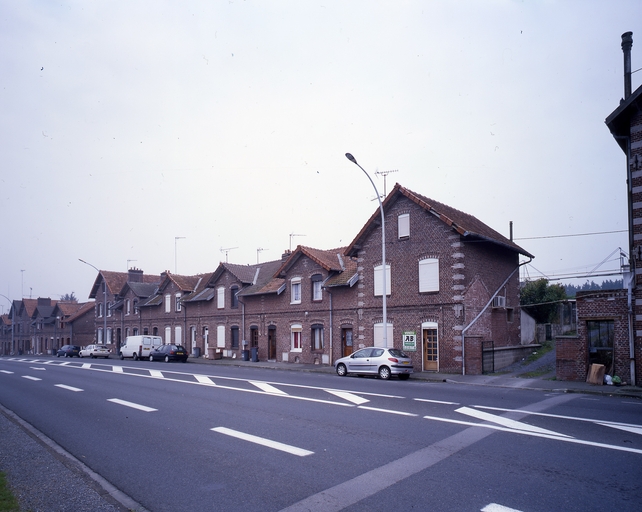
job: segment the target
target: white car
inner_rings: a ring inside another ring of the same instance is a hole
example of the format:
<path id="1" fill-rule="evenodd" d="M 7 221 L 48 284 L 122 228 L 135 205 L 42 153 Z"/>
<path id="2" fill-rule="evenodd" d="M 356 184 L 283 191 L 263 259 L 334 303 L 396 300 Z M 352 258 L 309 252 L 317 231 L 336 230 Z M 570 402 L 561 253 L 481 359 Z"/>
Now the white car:
<path id="1" fill-rule="evenodd" d="M 336 360 L 334 364 L 336 372 L 339 376 L 345 376 L 349 374 L 368 375 L 377 375 L 382 379 L 386 380 L 395 374 L 402 380 L 406 380 L 413 372 L 413 367 L 411 358 L 401 350 L 392 348 L 368 347 L 357 351 L 350 355 Z"/>
<path id="2" fill-rule="evenodd" d="M 93 358 L 100 357 L 109 358 L 110 350 L 105 346 L 103 345 L 91 344 L 79 351 L 79 357 L 88 357 Z"/>

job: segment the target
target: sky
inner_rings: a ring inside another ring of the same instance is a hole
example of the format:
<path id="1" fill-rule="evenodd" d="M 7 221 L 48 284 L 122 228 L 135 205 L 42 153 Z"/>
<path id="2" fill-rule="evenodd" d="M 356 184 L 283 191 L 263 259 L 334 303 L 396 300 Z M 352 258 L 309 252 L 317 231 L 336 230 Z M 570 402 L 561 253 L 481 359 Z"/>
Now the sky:
<path id="1" fill-rule="evenodd" d="M 98 269 L 124 272 L 132 266 L 154 275 L 167 270 L 187 276 L 214 271 L 222 260 L 245 265 L 277 259 L 299 244 L 325 250 L 348 245 L 378 207 L 375 191 L 363 172 L 344 156 L 350 151 L 373 179 L 381 195 L 396 184 L 471 214 L 508 237 L 512 220 L 514 240 L 536 258 L 522 269 L 522 278 L 581 284 L 592 273 L 620 269 L 620 249 L 628 253 L 625 158 L 603 122 L 623 98 L 622 32 L 633 31 L 632 70 L 642 69 L 642 3 L 637 0 L 469 0 L 348 0 L 66 1 L 0 1 L 0 215 L 3 231 L 0 259 L 0 303 L 7 314 L 10 299 L 48 297 L 55 299 L 72 292 L 81 302 L 88 299 Z M 642 82 L 642 70 L 632 76 L 634 91 Z"/>

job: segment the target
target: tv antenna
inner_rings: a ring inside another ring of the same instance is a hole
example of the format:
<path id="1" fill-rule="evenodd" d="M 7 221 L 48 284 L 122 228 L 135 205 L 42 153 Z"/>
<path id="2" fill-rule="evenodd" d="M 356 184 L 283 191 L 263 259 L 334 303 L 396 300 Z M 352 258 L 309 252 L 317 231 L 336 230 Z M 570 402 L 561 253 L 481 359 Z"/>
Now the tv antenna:
<path id="1" fill-rule="evenodd" d="M 227 264 L 228 260 L 228 254 L 230 250 L 237 249 L 238 247 L 223 248 L 221 247 L 220 251 L 225 253 L 225 261 Z"/>
<path id="2" fill-rule="evenodd" d="M 294 237 L 298 237 L 305 236 L 307 235 L 301 234 L 290 233 L 289 236 L 290 241 L 289 246 L 290 253 L 292 250 L 292 238 Z"/>
<path id="3" fill-rule="evenodd" d="M 257 265 L 259 262 L 259 256 L 260 252 L 267 250 L 269 250 L 270 249 L 265 249 L 260 247 L 256 249 L 257 253 Z"/>
<path id="4" fill-rule="evenodd" d="M 387 195 L 386 188 L 386 178 L 388 174 L 395 173 L 399 171 L 397 170 L 390 170 L 386 171 L 376 171 L 375 174 L 378 175 L 382 175 L 384 178 L 384 188 L 383 199 L 385 199 Z"/>

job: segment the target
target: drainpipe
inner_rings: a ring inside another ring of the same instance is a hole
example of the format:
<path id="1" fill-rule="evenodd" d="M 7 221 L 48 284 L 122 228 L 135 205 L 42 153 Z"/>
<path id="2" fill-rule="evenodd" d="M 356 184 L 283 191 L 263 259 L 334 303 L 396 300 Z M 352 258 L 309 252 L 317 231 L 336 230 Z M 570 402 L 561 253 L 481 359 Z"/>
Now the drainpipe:
<path id="1" fill-rule="evenodd" d="M 333 364 L 333 297 L 331 292 L 324 285 L 323 289 L 327 292 L 330 297 L 330 312 L 329 310 L 330 331 L 329 336 L 330 334 L 329 353 L 329 363 L 331 367 Z"/>
<path id="2" fill-rule="evenodd" d="M 485 306 L 480 312 L 462 331 L 462 375 L 466 375 L 465 356 L 465 334 L 468 329 L 474 325 L 491 304 L 493 300 L 500 290 L 504 287 L 514 274 L 514 273 L 518 271 L 520 267 L 531 262 L 532 258 L 529 259 L 529 260 L 519 264 L 499 287 L 492 296 L 488 302 Z"/>

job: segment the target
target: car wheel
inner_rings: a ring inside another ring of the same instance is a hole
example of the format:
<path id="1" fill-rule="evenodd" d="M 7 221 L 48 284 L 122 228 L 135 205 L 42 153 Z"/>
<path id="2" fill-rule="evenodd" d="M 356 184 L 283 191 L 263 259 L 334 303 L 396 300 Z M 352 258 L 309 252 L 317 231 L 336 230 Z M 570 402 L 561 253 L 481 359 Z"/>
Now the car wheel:
<path id="1" fill-rule="evenodd" d="M 133 360 L 136 361 L 138 360 L 138 354 L 134 352 L 133 356 Z"/>
<path id="2" fill-rule="evenodd" d="M 94 354 L 91 354 L 90 357 L 91 359 L 95 358 Z"/>
<path id="3" fill-rule="evenodd" d="M 149 361 L 152 362 L 154 361 L 154 359 L 152 355 L 149 356 Z"/>
<path id="4" fill-rule="evenodd" d="M 67 353 L 65 353 L 65 358 L 69 357 L 69 354 Z"/>
<path id="5" fill-rule="evenodd" d="M 379 377 L 383 380 L 387 380 L 390 379 L 391 373 L 390 369 L 386 366 L 382 366 L 381 368 L 380 366 L 378 373 Z"/>
<path id="6" fill-rule="evenodd" d="M 347 369 L 345 365 L 343 364 L 339 364 L 336 369 L 337 376 L 338 375 L 342 377 L 347 375 Z"/>
<path id="7" fill-rule="evenodd" d="M 61 354 L 57 353 L 57 357 L 60 357 L 60 355 Z"/>
<path id="8" fill-rule="evenodd" d="M 122 353 L 122 351 L 119 355 L 121 361 L 122 360 L 124 359 L 124 355 Z"/>
<path id="9" fill-rule="evenodd" d="M 399 377 L 400 380 L 408 380 L 410 376 L 409 374 L 400 374 Z"/>
<path id="10" fill-rule="evenodd" d="M 170 359 L 168 355 L 166 355 L 164 359 L 165 362 L 168 363 L 169 363 Z"/>
<path id="11" fill-rule="evenodd" d="M 79 357 L 81 358 L 85 357 L 81 354 L 79 354 Z"/>

